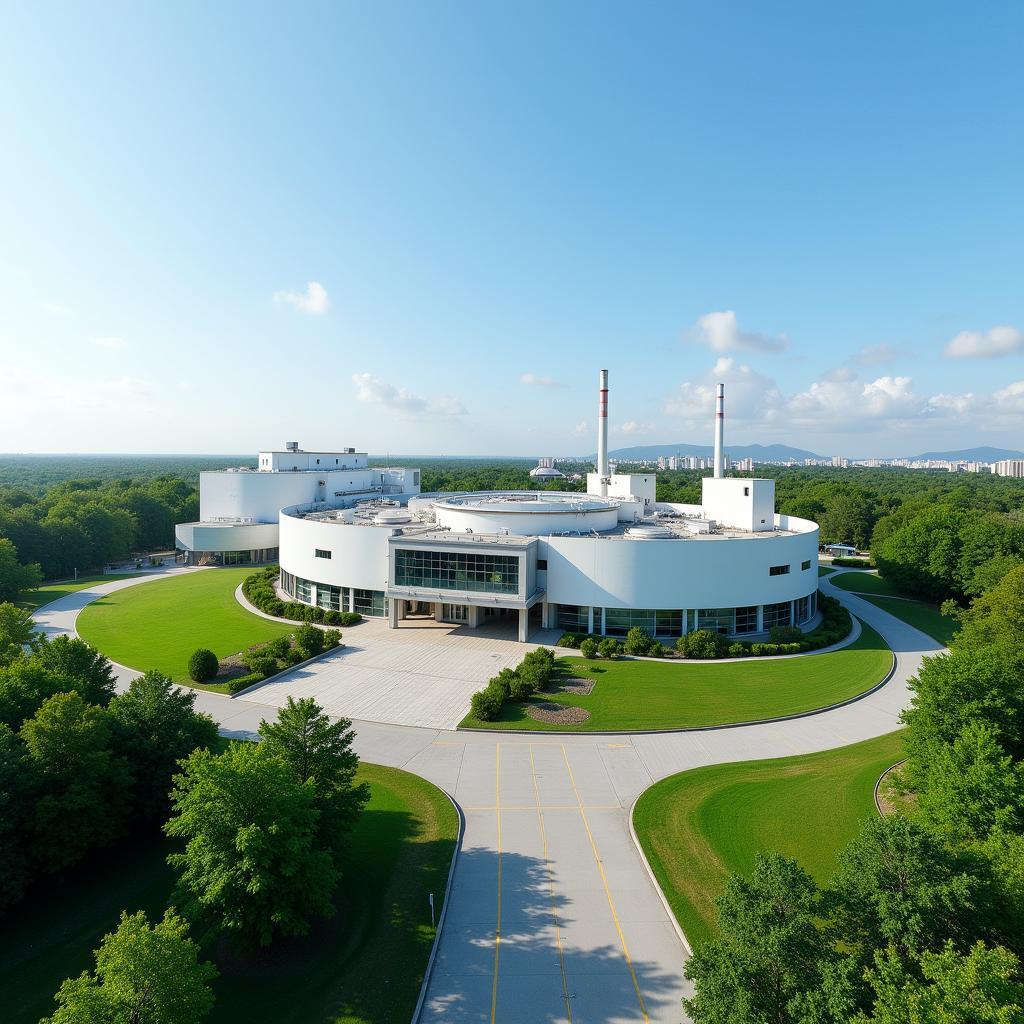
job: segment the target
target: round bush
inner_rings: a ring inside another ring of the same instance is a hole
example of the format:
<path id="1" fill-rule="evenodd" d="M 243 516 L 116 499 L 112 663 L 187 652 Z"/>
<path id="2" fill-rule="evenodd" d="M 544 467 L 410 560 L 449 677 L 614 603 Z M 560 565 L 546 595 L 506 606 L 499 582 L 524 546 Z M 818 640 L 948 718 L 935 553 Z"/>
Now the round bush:
<path id="1" fill-rule="evenodd" d="M 471 701 L 471 712 L 473 716 L 482 721 L 489 721 L 494 719 L 500 712 L 505 700 L 505 690 L 493 680 L 486 688 L 473 694 Z"/>
<path id="2" fill-rule="evenodd" d="M 648 633 L 640 627 L 632 627 L 627 634 L 625 642 L 625 652 L 636 655 L 644 655 L 652 648 L 652 639 Z"/>
<path id="3" fill-rule="evenodd" d="M 721 634 L 704 629 L 700 629 L 688 634 L 685 639 L 685 652 L 688 657 L 696 659 L 713 659 L 725 656 L 728 646 L 726 638 Z"/>
<path id="4" fill-rule="evenodd" d="M 277 659 L 268 654 L 261 652 L 259 656 L 254 657 L 249 660 L 248 665 L 252 674 L 257 675 L 261 678 L 266 678 L 275 674 L 278 670 L 278 666 Z"/>
<path id="5" fill-rule="evenodd" d="M 728 652 L 729 657 L 745 657 L 749 653 L 746 645 L 741 642 L 736 642 L 729 645 Z"/>
<path id="6" fill-rule="evenodd" d="M 215 654 L 208 649 L 199 648 L 191 655 L 188 665 L 188 675 L 195 682 L 207 682 L 215 677 L 219 669 L 219 663 Z"/>
<path id="7" fill-rule="evenodd" d="M 598 648 L 601 657 L 612 660 L 618 657 L 622 652 L 622 644 L 616 638 L 606 638 L 599 643 Z"/>
<path id="8" fill-rule="evenodd" d="M 592 659 L 597 657 L 598 651 L 598 642 L 592 638 L 588 637 L 580 643 L 580 652 L 585 658 Z"/>

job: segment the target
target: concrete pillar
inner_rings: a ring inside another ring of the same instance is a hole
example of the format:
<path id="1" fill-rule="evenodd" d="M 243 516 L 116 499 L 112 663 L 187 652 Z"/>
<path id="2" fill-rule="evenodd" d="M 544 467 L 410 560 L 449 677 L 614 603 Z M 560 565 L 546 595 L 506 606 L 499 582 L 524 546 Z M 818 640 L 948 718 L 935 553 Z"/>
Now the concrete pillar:
<path id="1" fill-rule="evenodd" d="M 587 630 L 588 634 L 594 634 L 594 624 L 593 607 L 588 605 Z"/>
<path id="2" fill-rule="evenodd" d="M 762 605 L 757 606 L 756 621 L 756 632 L 763 632 L 764 628 L 763 616 L 764 606 Z"/>
<path id="3" fill-rule="evenodd" d="M 518 614 L 518 636 L 519 642 L 525 643 L 528 639 L 529 629 L 529 610 L 525 608 L 520 608 Z"/>
<path id="4" fill-rule="evenodd" d="M 443 602 L 433 602 L 433 619 L 437 622 L 443 621 Z"/>
<path id="5" fill-rule="evenodd" d="M 552 628 L 550 623 L 551 605 L 545 600 L 542 604 L 542 626 L 544 629 L 548 629 Z"/>
<path id="6" fill-rule="evenodd" d="M 480 626 L 481 612 L 481 607 L 474 605 L 468 605 L 468 619 L 466 624 L 470 628 L 477 628 Z"/>
<path id="7" fill-rule="evenodd" d="M 347 601 L 347 610 L 351 612 L 355 612 L 354 605 L 354 588 L 348 588 Z"/>
<path id="8" fill-rule="evenodd" d="M 397 628 L 399 615 L 399 604 L 398 600 L 391 600 L 389 603 L 388 618 L 388 628 Z"/>
<path id="9" fill-rule="evenodd" d="M 795 609 L 795 601 L 790 600 L 790 625 L 796 624 Z"/>
<path id="10" fill-rule="evenodd" d="M 684 636 L 688 634 L 690 621 L 690 609 L 682 609 L 682 635 Z"/>

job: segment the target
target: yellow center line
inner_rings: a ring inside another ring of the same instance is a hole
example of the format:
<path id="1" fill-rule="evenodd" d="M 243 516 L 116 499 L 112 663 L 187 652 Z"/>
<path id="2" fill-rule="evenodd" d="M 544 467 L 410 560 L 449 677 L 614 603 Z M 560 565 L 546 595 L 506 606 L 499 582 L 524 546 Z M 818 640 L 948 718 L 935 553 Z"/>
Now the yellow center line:
<path id="1" fill-rule="evenodd" d="M 495 1024 L 498 984 L 501 935 L 502 873 L 502 846 L 501 823 L 500 780 L 500 751 L 501 743 L 496 743 L 496 776 L 495 805 L 497 828 L 497 911 L 493 971 L 491 1010 L 490 1018 L 491 1024 Z"/>
<path id="2" fill-rule="evenodd" d="M 564 744 L 562 744 L 561 749 L 571 785 L 575 794 L 579 810 L 600 875 L 613 920 L 634 987 L 640 1010 L 644 1021 L 649 1023 L 649 1018 L 622 928 L 619 919 L 606 875 L 586 813 L 584 803 L 575 782 L 574 777 Z"/>
<path id="3" fill-rule="evenodd" d="M 560 926 L 556 903 L 552 868 L 544 819 L 535 767 L 533 745 L 530 744 L 530 764 L 536 805 L 536 809 L 542 841 L 542 849 L 546 867 L 551 913 L 554 921 L 562 984 L 562 990 L 567 1022 L 571 1024 L 572 1018 L 571 1006 L 567 986 L 563 948 L 561 938 Z"/>

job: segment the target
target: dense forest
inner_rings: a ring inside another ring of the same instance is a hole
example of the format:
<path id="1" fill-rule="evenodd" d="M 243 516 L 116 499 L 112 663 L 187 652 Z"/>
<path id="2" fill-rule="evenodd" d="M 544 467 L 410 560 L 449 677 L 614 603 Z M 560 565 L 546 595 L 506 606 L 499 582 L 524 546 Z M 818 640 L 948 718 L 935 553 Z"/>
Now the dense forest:
<path id="1" fill-rule="evenodd" d="M 848 542 L 871 552 L 884 575 L 902 591 L 937 602 L 952 599 L 961 604 L 987 591 L 1013 567 L 1024 562 L 1024 481 L 981 474 L 960 474 L 892 469 L 785 468 L 764 466 L 757 473 L 775 479 L 778 511 L 818 521 L 823 543 Z M 11 566 L 36 564 L 46 580 L 94 570 L 135 553 L 172 547 L 174 523 L 193 520 L 198 516 L 198 477 L 201 470 L 245 463 L 231 457 L 38 456 L 0 459 L 0 538 L 11 542 L 0 551 L 0 601 L 32 583 Z M 487 489 L 583 489 L 589 464 L 562 465 L 567 479 L 540 483 L 528 475 L 534 463 L 526 459 L 394 459 L 388 461 L 420 467 L 424 492 Z M 694 471 L 658 472 L 657 495 L 660 501 L 699 503 L 701 473 Z"/>

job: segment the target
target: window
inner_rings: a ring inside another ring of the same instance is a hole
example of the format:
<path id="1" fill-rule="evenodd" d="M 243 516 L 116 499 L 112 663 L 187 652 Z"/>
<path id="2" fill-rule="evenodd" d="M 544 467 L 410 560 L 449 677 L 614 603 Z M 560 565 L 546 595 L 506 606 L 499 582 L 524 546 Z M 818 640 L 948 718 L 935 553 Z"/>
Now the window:
<path id="1" fill-rule="evenodd" d="M 657 610 L 655 616 L 656 636 L 675 637 L 682 635 L 682 610 Z"/>
<path id="2" fill-rule="evenodd" d="M 788 601 L 763 606 L 763 629 L 768 630 L 773 626 L 786 626 L 791 624 L 791 605 Z"/>
<path id="3" fill-rule="evenodd" d="M 700 609 L 698 615 L 698 628 L 720 633 L 731 633 L 734 629 L 734 620 L 735 616 L 733 608 L 714 608 L 710 609 Z"/>
<path id="4" fill-rule="evenodd" d="M 558 628 L 572 632 L 587 632 L 589 628 L 588 619 L 588 611 L 586 607 L 566 605 L 559 605 L 556 619 Z"/>
<path id="5" fill-rule="evenodd" d="M 770 576 L 776 576 L 789 574 L 791 566 L 787 565 L 770 566 L 769 573 Z"/>
<path id="6" fill-rule="evenodd" d="M 295 582 L 296 588 L 295 596 L 298 601 L 306 603 L 311 603 L 311 583 L 307 580 L 296 578 Z"/>
<path id="7" fill-rule="evenodd" d="M 537 562 L 536 567 L 538 571 L 546 571 L 548 567 L 546 559 L 538 559 Z"/>
<path id="8" fill-rule="evenodd" d="M 804 571 L 809 570 L 811 566 L 811 560 L 803 560 L 801 564 L 801 570 Z"/>
<path id="9" fill-rule="evenodd" d="M 353 610 L 363 615 L 380 617 L 386 614 L 386 602 L 384 592 L 358 589 L 353 589 Z"/>
<path id="10" fill-rule="evenodd" d="M 795 603 L 795 619 L 796 623 L 801 623 L 807 621 L 810 616 L 810 600 L 809 595 L 799 599 Z"/>
<path id="11" fill-rule="evenodd" d="M 750 489 L 749 486 L 744 486 L 743 492 L 745 497 L 749 497 L 750 493 Z"/>
<path id="12" fill-rule="evenodd" d="M 332 558 L 332 553 L 330 550 L 322 549 L 315 549 L 315 558 L 328 559 L 328 560 Z"/>
<path id="13" fill-rule="evenodd" d="M 737 607 L 735 614 L 735 623 L 734 632 L 737 634 L 753 633 L 757 631 L 757 606 Z"/>
<path id="14" fill-rule="evenodd" d="M 519 557 L 471 552 L 451 552 L 399 548 L 395 554 L 395 586 L 418 587 L 434 589 L 506 594 L 519 594 Z"/>
<path id="15" fill-rule="evenodd" d="M 283 570 L 281 572 L 281 587 L 289 596 L 294 598 L 295 594 L 295 576 Z"/>
<path id="16" fill-rule="evenodd" d="M 341 588 L 333 586 L 317 584 L 317 605 L 326 610 L 338 611 L 342 610 L 341 605 Z"/>
<path id="17" fill-rule="evenodd" d="M 655 635 L 656 625 L 656 615 L 653 609 L 636 609 L 604 608 L 604 634 L 611 636 L 625 636 L 631 628 L 638 627 L 643 629 L 651 636 Z"/>

